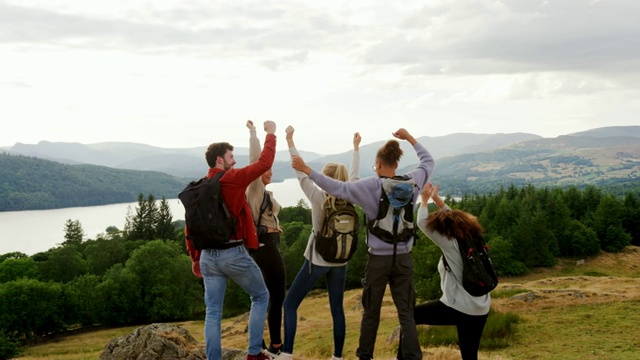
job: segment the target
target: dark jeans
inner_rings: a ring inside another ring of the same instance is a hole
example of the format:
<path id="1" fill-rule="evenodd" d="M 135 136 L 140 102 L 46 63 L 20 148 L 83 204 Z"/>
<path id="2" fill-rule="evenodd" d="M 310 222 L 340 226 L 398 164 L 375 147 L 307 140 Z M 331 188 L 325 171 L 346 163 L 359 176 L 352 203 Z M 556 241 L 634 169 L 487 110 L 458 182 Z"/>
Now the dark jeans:
<path id="1" fill-rule="evenodd" d="M 400 325 L 403 333 L 401 347 L 406 360 L 422 359 L 422 353 L 419 345 L 414 317 L 415 291 L 413 284 L 413 266 L 411 254 L 397 254 L 394 261 L 392 255 L 384 256 L 368 254 L 368 258 L 363 286 L 362 303 L 364 311 L 361 324 L 359 344 L 356 354 L 361 359 L 373 359 L 375 342 L 379 325 L 381 308 L 384 294 L 388 282 L 397 312 Z"/>
<path id="2" fill-rule="evenodd" d="M 334 356 L 341 359 L 345 340 L 346 324 L 343 304 L 347 266 L 331 267 L 312 265 L 310 270 L 309 260 L 305 260 L 301 268 L 289 289 L 284 302 L 284 329 L 285 343 L 283 349 L 284 352 L 291 354 L 293 353 L 297 324 L 297 310 L 307 294 L 312 290 L 317 282 L 324 276 L 329 298 L 330 309 L 333 322 Z"/>
<path id="3" fill-rule="evenodd" d="M 440 300 L 436 300 L 415 306 L 414 314 L 416 325 L 426 324 L 431 325 L 456 325 L 460 350 L 463 360 L 477 360 L 478 350 L 482 334 L 488 315 L 483 315 L 477 316 L 465 314 L 445 305 Z M 400 347 L 398 354 L 398 359 L 403 360 L 402 347 Z M 402 336 L 400 342 L 402 344 Z"/>
<path id="4" fill-rule="evenodd" d="M 280 234 L 275 232 L 260 236 L 260 243 L 265 245 L 252 252 L 252 256 L 255 261 L 261 270 L 265 283 L 270 295 L 267 319 L 271 344 L 281 344 L 282 308 L 285 296 L 286 274 L 284 261 L 279 250 L 280 238 Z"/>

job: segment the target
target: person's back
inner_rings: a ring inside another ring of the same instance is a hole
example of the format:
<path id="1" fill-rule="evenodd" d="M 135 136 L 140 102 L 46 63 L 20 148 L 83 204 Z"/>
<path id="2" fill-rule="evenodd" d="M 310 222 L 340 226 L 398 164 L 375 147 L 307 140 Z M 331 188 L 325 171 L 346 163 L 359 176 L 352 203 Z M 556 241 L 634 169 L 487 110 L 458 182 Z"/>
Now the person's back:
<path id="1" fill-rule="evenodd" d="M 440 299 L 417 305 L 414 310 L 414 318 L 417 325 L 423 324 L 434 325 L 455 325 L 457 329 L 459 347 L 463 360 L 476 360 L 483 330 L 489 313 L 491 301 L 490 295 L 474 296 L 465 291 L 462 282 L 463 262 L 457 239 L 464 239 L 482 235 L 482 228 L 475 217 L 468 213 L 458 210 L 450 210 L 438 195 L 438 187 L 427 184 L 423 187 L 421 204 L 418 213 L 417 225 L 442 251 L 451 270 L 447 270 L 442 257 L 438 264 L 442 294 Z M 430 214 L 427 205 L 429 198 L 433 199 L 439 211 Z M 401 349 L 396 357 L 400 360 L 406 359 Z"/>
<path id="2" fill-rule="evenodd" d="M 263 326 L 265 321 L 269 298 L 269 293 L 265 285 L 260 269 L 249 255 L 247 249 L 257 249 L 258 241 L 250 209 L 245 198 L 245 192 L 248 185 L 271 167 L 275 157 L 276 138 L 274 133 L 276 128 L 274 121 L 265 121 L 264 128 L 267 133 L 264 148 L 257 162 L 240 169 L 232 168 L 236 164 L 233 154 L 233 147 L 227 143 L 215 143 L 210 145 L 205 154 L 209 170 L 206 176 L 211 177 L 221 171 L 226 171 L 220 180 L 221 194 L 232 216 L 237 220 L 235 230 L 226 245 L 212 249 L 196 250 L 187 238 L 186 245 L 193 262 L 192 269 L 195 275 L 204 278 L 206 314 L 204 331 L 207 359 L 222 359 L 221 340 L 221 323 L 225 290 L 228 278 L 234 281 L 251 296 L 251 305 L 248 334 L 249 332 L 248 359 L 270 359 L 261 352 Z"/>
<path id="3" fill-rule="evenodd" d="M 280 236 L 281 232 L 278 216 L 281 207 L 272 193 L 267 190 L 266 186 L 271 183 L 272 170 L 268 169 L 258 178 L 251 182 L 246 191 L 246 198 L 251 211 L 258 236 L 259 247 L 250 254 L 260 268 L 270 296 L 267 320 L 270 341 L 268 347 L 266 342 L 263 342 L 263 350 L 270 356 L 276 356 L 280 351 L 282 344 L 281 332 L 282 322 L 282 306 L 284 301 L 286 288 L 286 272 L 284 260 L 279 249 L 281 240 Z M 250 119 L 246 124 L 250 132 L 249 160 L 250 164 L 257 162 L 261 151 L 260 142 L 256 135 L 256 128 Z"/>
<path id="4" fill-rule="evenodd" d="M 325 260 L 317 250 L 317 238 L 316 234 L 322 225 L 324 213 L 324 206 L 332 197 L 314 184 L 305 173 L 296 170 L 296 175 L 303 191 L 311 203 L 312 215 L 312 229 L 304 255 L 305 259 L 299 271 L 290 287 L 284 302 L 284 330 L 285 340 L 282 353 L 275 360 L 288 360 L 292 358 L 298 317 L 297 310 L 306 296 L 314 287 L 319 280 L 324 276 L 329 299 L 330 312 L 333 320 L 333 337 L 334 341 L 333 360 L 342 359 L 346 330 L 346 323 L 343 306 L 347 261 L 333 262 Z M 343 164 L 335 163 L 327 163 L 323 168 L 323 174 L 339 181 L 356 181 L 359 177 L 359 146 L 361 139 L 359 133 L 355 133 L 353 140 L 354 150 L 349 173 Z M 299 155 L 293 140 L 294 129 L 289 125 L 286 130 L 289 151 L 292 156 Z"/>
<path id="5" fill-rule="evenodd" d="M 421 359 L 422 355 L 418 341 L 413 314 L 415 299 L 415 292 L 413 284 L 413 263 L 411 257 L 411 251 L 414 241 L 413 235 L 408 241 L 397 244 L 389 243 L 367 230 L 368 257 L 363 284 L 363 306 L 364 310 L 361 324 L 359 344 L 356 354 L 359 358 L 368 360 L 373 358 L 376 337 L 380 319 L 380 311 L 387 284 L 389 284 L 398 314 L 398 318 L 404 335 L 403 352 L 406 359 Z M 376 176 L 368 177 L 352 183 L 346 183 L 332 180 L 308 167 L 300 157 L 292 157 L 292 165 L 295 169 L 307 173 L 312 181 L 332 195 L 352 202 L 362 208 L 368 219 L 377 217 L 382 189 L 383 178 L 394 178 L 402 152 L 396 140 L 390 140 L 377 152 L 375 166 Z M 406 175 L 413 180 L 417 187 L 412 197 L 415 201 L 419 189 L 427 180 L 433 169 L 434 161 L 430 153 L 403 128 L 393 133 L 396 138 L 408 141 L 413 147 L 420 160 L 418 166 Z"/>

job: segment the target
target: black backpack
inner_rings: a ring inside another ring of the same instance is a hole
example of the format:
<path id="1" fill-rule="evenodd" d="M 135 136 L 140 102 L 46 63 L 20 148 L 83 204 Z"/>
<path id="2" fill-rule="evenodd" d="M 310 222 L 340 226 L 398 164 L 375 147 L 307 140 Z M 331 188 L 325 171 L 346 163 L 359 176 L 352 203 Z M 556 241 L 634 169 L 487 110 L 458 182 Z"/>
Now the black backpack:
<path id="1" fill-rule="evenodd" d="M 472 296 L 481 296 L 486 294 L 497 287 L 498 283 L 498 277 L 488 253 L 488 246 L 481 235 L 471 240 L 457 240 L 463 264 L 462 281 L 463 288 Z M 443 263 L 447 271 L 452 271 L 443 254 Z"/>
<path id="2" fill-rule="evenodd" d="M 321 229 L 315 233 L 315 248 L 325 261 L 332 263 L 342 263 L 346 262 L 352 258 L 356 251 L 358 238 L 357 234 L 359 226 L 359 219 L 354 205 L 348 201 L 328 195 L 324 203 L 324 214 Z"/>
<path id="3" fill-rule="evenodd" d="M 223 244 L 229 242 L 231 235 L 235 230 L 236 220 L 230 214 L 222 197 L 220 189 L 220 179 L 225 171 L 221 171 L 211 178 L 202 178 L 196 181 L 191 181 L 178 196 L 185 209 L 185 221 L 188 232 L 187 238 L 191 241 L 195 249 L 223 248 Z"/>

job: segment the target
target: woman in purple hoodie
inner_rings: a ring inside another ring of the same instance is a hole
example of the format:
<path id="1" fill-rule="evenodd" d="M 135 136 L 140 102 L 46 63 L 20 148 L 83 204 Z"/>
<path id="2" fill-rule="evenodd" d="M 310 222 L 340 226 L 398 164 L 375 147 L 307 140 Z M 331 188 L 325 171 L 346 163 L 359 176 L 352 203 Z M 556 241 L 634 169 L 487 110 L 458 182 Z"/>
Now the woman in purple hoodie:
<path id="1" fill-rule="evenodd" d="M 416 325 L 414 319 L 415 293 L 413 282 L 413 267 L 411 252 L 414 241 L 413 235 L 406 241 L 391 243 L 380 238 L 368 228 L 367 233 L 368 259 L 363 284 L 362 304 L 364 309 L 361 325 L 358 349 L 356 353 L 359 359 L 368 360 L 373 358 L 382 302 L 387 284 L 389 285 L 403 334 L 402 353 L 405 360 L 422 359 L 422 354 L 418 340 Z M 384 184 L 387 179 L 395 179 L 399 161 L 403 153 L 398 140 L 392 139 L 379 149 L 376 156 L 374 168 L 376 175 L 353 182 L 336 181 L 310 168 L 300 156 L 292 156 L 292 165 L 294 169 L 305 173 L 321 188 L 333 196 L 349 201 L 361 207 L 368 219 L 377 219 Z M 408 141 L 413 147 L 420 161 L 417 167 L 403 177 L 415 184 L 411 200 L 415 202 L 420 193 L 420 189 L 427 181 L 434 168 L 434 160 L 430 153 L 406 130 L 402 128 L 391 134 L 396 138 Z"/>

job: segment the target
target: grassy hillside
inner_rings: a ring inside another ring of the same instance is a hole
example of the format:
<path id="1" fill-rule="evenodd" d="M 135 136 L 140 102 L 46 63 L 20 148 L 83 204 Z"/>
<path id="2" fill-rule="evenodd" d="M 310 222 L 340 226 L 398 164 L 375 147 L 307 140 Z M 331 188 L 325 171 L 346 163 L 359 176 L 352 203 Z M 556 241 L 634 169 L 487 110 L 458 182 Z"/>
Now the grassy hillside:
<path id="1" fill-rule="evenodd" d="M 494 151 L 460 155 L 439 160 L 432 181 L 437 183 L 446 184 L 446 192 L 452 194 L 495 192 L 500 186 L 507 187 L 513 184 L 518 186 L 532 184 L 537 187 L 560 187 L 593 185 L 619 195 L 631 191 L 637 191 L 640 187 L 640 139 L 633 137 L 597 138 L 563 136 L 557 138 L 522 142 Z"/>
<path id="2" fill-rule="evenodd" d="M 637 335 L 637 325 L 640 320 L 640 247 L 629 247 L 619 254 L 604 253 L 596 257 L 584 259 L 584 263 L 571 259 L 561 259 L 556 267 L 539 269 L 523 277 L 503 278 L 498 288 L 492 294 L 494 311 L 517 313 L 522 320 L 519 324 L 515 340 L 505 349 L 480 353 L 480 359 L 491 360 L 533 359 L 540 360 L 572 359 L 635 360 L 640 352 L 640 339 Z M 323 291 L 307 296 L 300 309 L 294 358 L 312 360 L 330 358 L 332 346 L 331 322 L 327 299 Z M 56 341 L 26 348 L 20 360 L 48 359 L 96 359 L 110 339 L 131 333 L 136 327 L 116 329 L 103 330 L 62 338 Z M 376 347 L 376 359 L 394 359 L 397 341 L 388 341 L 398 324 L 391 298 L 387 290 Z M 355 359 L 361 313 L 359 302 L 360 290 L 345 292 L 345 309 L 347 320 L 347 336 L 344 359 Z M 223 346 L 229 348 L 246 349 L 246 315 L 224 320 L 223 325 Z M 457 347 L 423 347 L 424 358 L 449 360 L 460 359 Z M 203 342 L 203 321 L 178 322 L 197 339 Z"/>

